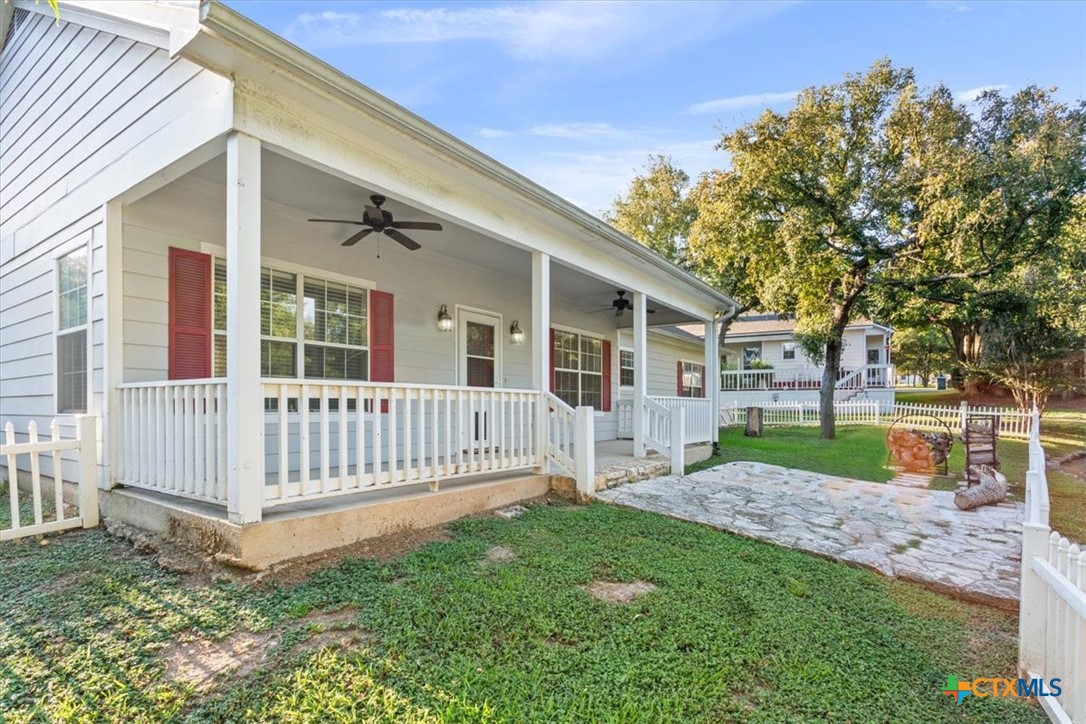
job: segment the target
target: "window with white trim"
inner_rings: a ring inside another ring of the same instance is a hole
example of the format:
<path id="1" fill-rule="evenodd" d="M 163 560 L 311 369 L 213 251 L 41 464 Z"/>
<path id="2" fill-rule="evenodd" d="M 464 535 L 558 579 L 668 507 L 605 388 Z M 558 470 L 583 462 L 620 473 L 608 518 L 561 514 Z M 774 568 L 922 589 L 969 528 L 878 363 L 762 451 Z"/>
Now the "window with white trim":
<path id="1" fill-rule="evenodd" d="M 682 361 L 682 385 L 678 396 L 685 397 L 700 398 L 703 397 L 704 364 L 692 362 Z"/>
<path id="2" fill-rule="evenodd" d="M 634 384 L 634 354 L 633 350 L 625 349 L 620 349 L 619 353 L 620 373 L 620 386 L 628 386 L 632 387 Z"/>
<path id="3" fill-rule="evenodd" d="M 554 394 L 571 406 L 590 406 L 598 410 L 602 409 L 602 356 L 602 338 L 554 329 Z"/>
<path id="4" fill-rule="evenodd" d="M 82 413 L 87 411 L 87 339 L 88 317 L 88 253 L 85 247 L 57 259 L 57 326 L 56 349 L 57 399 L 57 413 Z"/>
<path id="5" fill-rule="evenodd" d="M 368 290 L 363 287 L 263 266 L 261 270 L 261 376 L 321 379 L 367 380 L 369 375 Z M 227 305 L 226 300 L 226 261 L 216 257 L 214 265 L 213 333 L 214 339 L 213 369 L 216 376 L 226 376 L 226 339 Z"/>
<path id="6" fill-rule="evenodd" d="M 782 342 L 782 359 L 787 360 L 795 360 L 796 356 L 796 342 Z"/>

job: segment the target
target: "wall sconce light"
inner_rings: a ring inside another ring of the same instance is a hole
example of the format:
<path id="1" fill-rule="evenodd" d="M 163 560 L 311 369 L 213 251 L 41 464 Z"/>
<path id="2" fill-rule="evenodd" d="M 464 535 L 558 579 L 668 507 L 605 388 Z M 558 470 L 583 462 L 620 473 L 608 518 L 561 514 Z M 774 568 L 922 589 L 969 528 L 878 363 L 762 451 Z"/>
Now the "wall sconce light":
<path id="1" fill-rule="evenodd" d="M 437 327 L 440 332 L 451 332 L 453 329 L 453 320 L 447 310 L 447 305 L 442 304 L 439 309 L 437 317 Z"/>
<path id="2" fill-rule="evenodd" d="M 525 339 L 524 332 L 520 329 L 518 320 L 514 320 L 510 328 L 511 344 L 518 345 L 523 344 Z"/>

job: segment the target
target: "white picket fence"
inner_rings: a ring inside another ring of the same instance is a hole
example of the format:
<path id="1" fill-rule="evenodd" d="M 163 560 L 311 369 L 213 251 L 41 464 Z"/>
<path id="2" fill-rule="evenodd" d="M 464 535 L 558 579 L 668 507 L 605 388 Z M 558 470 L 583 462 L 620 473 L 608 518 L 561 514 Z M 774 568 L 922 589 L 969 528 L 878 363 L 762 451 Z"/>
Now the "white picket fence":
<path id="1" fill-rule="evenodd" d="M 835 417 L 838 424 L 887 424 L 900 417 L 908 415 L 908 426 L 923 429 L 944 430 L 944 424 L 953 430 L 962 431 L 967 417 L 978 416 L 990 418 L 998 423 L 999 437 L 1015 439 L 1028 439 L 1030 434 L 1030 415 L 1013 408 L 962 405 L 956 406 L 897 403 L 891 407 L 876 401 L 854 399 L 834 402 Z M 819 404 L 815 402 L 782 402 L 754 405 L 763 408 L 763 425 L 817 425 L 819 421 Z M 721 407 L 719 422 L 721 426 L 742 425 L 746 420 L 746 405 L 736 402 L 724 402 Z"/>
<path id="2" fill-rule="evenodd" d="M 27 442 L 17 444 L 14 425 L 9 421 L 5 426 L 5 441 L 0 447 L 0 461 L 4 462 L 4 471 L 0 478 L 7 481 L 10 515 L 10 527 L 0 528 L 0 541 L 10 540 L 80 527 L 88 528 L 97 526 L 99 521 L 96 474 L 96 422 L 94 416 L 80 416 L 77 420 L 77 437 L 73 439 L 61 439 L 59 422 L 55 419 L 50 423 L 50 440 L 39 439 L 37 425 L 33 420 L 28 424 Z M 78 510 L 75 516 L 67 516 L 63 493 L 62 451 L 75 450 L 78 456 Z M 43 453 L 51 455 L 53 483 L 51 499 L 44 497 L 40 458 Z M 18 462 L 21 455 L 29 455 L 29 494 L 21 491 L 18 484 L 19 471 Z M 21 508 L 28 494 L 30 498 L 32 522 L 24 521 Z"/>
<path id="3" fill-rule="evenodd" d="M 1019 623 L 1019 668 L 1021 676 L 1030 680 L 1040 679 L 1048 689 L 1050 679 L 1059 678 L 1062 695 L 1038 697 L 1038 701 L 1053 722 L 1086 722 L 1086 550 L 1050 528 L 1045 456 L 1039 439 L 1039 417 L 1036 412 L 1031 415 L 1029 457 L 1029 467 L 1026 480 L 1025 517 L 1023 528 Z"/>
<path id="4" fill-rule="evenodd" d="M 754 405 L 763 409 L 763 424 L 769 426 L 790 426 L 817 425 L 819 421 L 819 404 L 815 402 L 776 402 L 767 404 Z M 835 417 L 838 424 L 879 424 L 887 419 L 882 411 L 880 403 L 875 401 L 849 400 L 834 403 Z M 721 408 L 719 422 L 720 426 L 744 425 L 746 421 L 746 406 L 738 403 L 732 403 Z"/>
<path id="5" fill-rule="evenodd" d="M 936 405 L 928 405 L 912 403 L 896 403 L 894 410 L 894 418 L 907 414 L 912 415 L 909 423 L 910 427 L 943 429 L 943 425 L 930 418 L 936 418 L 954 430 L 963 430 L 968 416 L 980 416 L 989 418 L 998 423 L 998 437 L 1027 440 L 1030 438 L 1031 415 L 1016 408 L 968 405 L 964 401 L 958 406 Z"/>

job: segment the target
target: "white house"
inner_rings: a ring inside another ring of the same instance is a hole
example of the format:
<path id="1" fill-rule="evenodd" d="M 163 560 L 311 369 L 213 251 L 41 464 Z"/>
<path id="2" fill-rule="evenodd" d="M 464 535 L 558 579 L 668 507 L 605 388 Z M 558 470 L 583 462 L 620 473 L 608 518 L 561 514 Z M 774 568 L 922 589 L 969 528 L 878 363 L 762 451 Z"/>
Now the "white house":
<path id="1" fill-rule="evenodd" d="M 721 401 L 723 405 L 779 401 L 817 401 L 824 368 L 807 355 L 795 337 L 795 319 L 777 314 L 756 313 L 739 316 L 729 327 L 722 346 Z M 895 378 L 890 358 L 892 329 L 868 319 L 858 319 L 845 328 L 840 374 L 835 393 L 838 400 L 864 398 L 893 404 Z"/>
<path id="2" fill-rule="evenodd" d="M 405 525 L 424 525 L 547 490 L 553 472 L 576 478 L 582 493 L 590 493 L 594 441 L 618 438 L 620 398 L 638 457 L 650 449 L 681 455 L 684 443 L 715 438 L 716 385 L 702 385 L 693 399 L 661 386 L 655 399 L 648 351 L 665 339 L 648 333 L 649 308 L 653 325 L 696 325 L 703 341 L 683 353 L 709 380 L 717 377 L 716 319 L 735 307 L 730 299 L 612 228 L 217 2 L 62 2 L 58 25 L 47 3 L 4 3 L 0 21 L 0 421 L 25 426 L 85 412 L 98 417 L 104 513 L 164 530 L 180 515 L 214 530 L 228 554 L 255 565 L 271 560 L 261 547 L 277 544 L 298 555 Z M 678 416 L 691 421 L 677 446 Z"/>

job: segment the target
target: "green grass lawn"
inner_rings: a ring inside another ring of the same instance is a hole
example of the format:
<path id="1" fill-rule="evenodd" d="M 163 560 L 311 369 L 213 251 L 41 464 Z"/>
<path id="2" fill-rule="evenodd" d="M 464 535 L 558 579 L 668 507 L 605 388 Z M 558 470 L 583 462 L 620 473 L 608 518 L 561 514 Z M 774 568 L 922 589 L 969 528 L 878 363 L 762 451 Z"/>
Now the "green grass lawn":
<path id="1" fill-rule="evenodd" d="M 970 697 L 960 705 L 939 692 L 947 677 L 1012 676 L 1016 665 L 1015 617 L 961 602 L 862 570 L 650 513 L 595 504 L 585 507 L 537 504 L 520 520 L 468 519 L 452 525 L 452 537 L 385 563 L 351 558 L 292 587 L 241 587 L 232 584 L 190 585 L 99 530 L 57 536 L 44 548 L 33 541 L 0 546 L 0 612 L 0 719 L 13 722 L 37 720 L 190 721 L 791 721 L 1046 722 L 1038 707 L 1012 700 Z M 276 638 L 245 678 L 217 677 L 215 688 L 201 693 L 166 677 L 166 663 L 175 642 L 192 639 L 228 640 L 245 631 Z M 317 650 L 306 643 L 318 614 L 346 607 L 360 643 Z M 580 587 L 595 580 L 652 582 L 657 588 L 632 603 L 618 604 L 591 599 Z M 499 544 L 516 552 L 513 562 L 479 565 L 487 550 Z"/>

